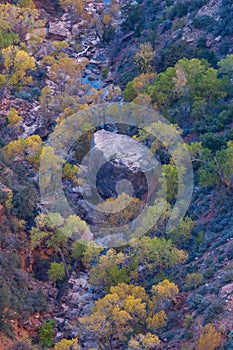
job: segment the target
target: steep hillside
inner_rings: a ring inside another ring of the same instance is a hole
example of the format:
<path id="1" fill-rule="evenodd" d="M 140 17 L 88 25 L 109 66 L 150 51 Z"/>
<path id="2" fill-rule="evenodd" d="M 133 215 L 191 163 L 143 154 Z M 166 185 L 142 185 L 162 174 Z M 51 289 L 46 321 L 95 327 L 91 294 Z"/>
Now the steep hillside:
<path id="1" fill-rule="evenodd" d="M 146 1 L 18 0 L 0 2 L 0 291 L 0 350 L 31 350 L 52 349 L 56 350 L 105 349 L 151 350 L 155 349 L 196 350 L 233 349 L 233 125 L 233 4 L 231 0 Z M 172 216 L 179 217 L 190 195 L 192 199 L 178 225 L 167 231 Z M 193 169 L 193 181 L 180 160 L 188 152 L 188 169 Z M 133 221 L 142 214 L 140 225 Z M 183 197 L 177 208 L 180 191 Z M 67 212 L 66 200 L 72 210 Z"/>

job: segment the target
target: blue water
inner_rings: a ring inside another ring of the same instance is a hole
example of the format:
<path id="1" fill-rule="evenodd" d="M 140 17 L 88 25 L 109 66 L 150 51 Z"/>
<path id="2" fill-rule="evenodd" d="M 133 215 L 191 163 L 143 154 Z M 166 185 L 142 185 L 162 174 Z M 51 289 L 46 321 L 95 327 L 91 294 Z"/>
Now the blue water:
<path id="1" fill-rule="evenodd" d="M 98 76 L 93 73 L 94 74 L 89 75 L 85 75 L 82 79 L 82 84 L 88 84 L 92 86 L 93 88 L 97 89 L 97 90 L 102 88 L 103 87 L 103 83 L 100 76 Z M 87 69 L 91 70 L 96 67 L 93 65 L 87 65 Z M 92 78 L 96 78 L 93 80 L 89 80 L 90 76 Z"/>
<path id="2" fill-rule="evenodd" d="M 90 85 L 96 89 L 101 89 L 103 87 L 103 83 L 102 81 L 98 79 L 94 80 L 89 80 L 87 79 L 91 76 L 90 75 L 86 75 L 86 76 L 82 78 L 82 84 L 88 84 Z"/>

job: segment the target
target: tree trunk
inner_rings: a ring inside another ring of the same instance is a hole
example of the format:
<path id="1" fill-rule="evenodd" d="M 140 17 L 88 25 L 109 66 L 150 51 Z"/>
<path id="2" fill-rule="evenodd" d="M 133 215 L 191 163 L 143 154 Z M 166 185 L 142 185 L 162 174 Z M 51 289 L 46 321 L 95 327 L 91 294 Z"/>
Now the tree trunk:
<path id="1" fill-rule="evenodd" d="M 75 261 L 73 265 L 68 272 L 68 273 L 63 281 L 62 285 L 59 291 L 58 292 L 55 300 L 59 303 L 63 295 L 70 278 L 70 277 L 72 273 L 78 265 L 79 263 L 79 261 Z"/>

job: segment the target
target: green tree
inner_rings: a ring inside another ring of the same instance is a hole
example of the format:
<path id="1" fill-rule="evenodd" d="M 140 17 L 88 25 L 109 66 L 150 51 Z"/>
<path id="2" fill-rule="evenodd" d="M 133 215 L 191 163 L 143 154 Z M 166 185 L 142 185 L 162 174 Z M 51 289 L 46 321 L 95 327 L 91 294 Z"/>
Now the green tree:
<path id="1" fill-rule="evenodd" d="M 233 78 L 233 55 L 231 54 L 232 55 L 228 55 L 223 59 L 218 62 L 218 64 L 219 70 L 218 70 L 220 74 L 225 75 L 231 79 Z"/>
<path id="2" fill-rule="evenodd" d="M 232 173 L 233 165 L 233 141 L 228 141 L 227 143 L 227 147 L 225 150 L 217 151 L 216 153 L 216 157 L 213 159 L 215 160 L 218 174 L 222 183 L 226 185 L 226 186 L 229 191 L 233 189 L 233 171 Z"/>
<path id="3" fill-rule="evenodd" d="M 168 117 L 172 118 L 172 120 L 181 121 L 191 117 L 201 121 L 211 116 L 212 110 L 214 114 L 220 100 L 226 97 L 225 86 L 225 82 L 218 77 L 218 71 L 210 67 L 207 61 L 204 60 L 183 58 L 176 63 L 174 67 L 169 67 L 166 71 L 159 74 L 153 85 L 149 86 L 147 90 L 150 94 L 153 100 L 158 106 L 161 111 Z"/>
<path id="4" fill-rule="evenodd" d="M 43 323 L 43 325 L 39 328 L 40 342 L 44 349 L 46 349 L 54 345 L 54 331 L 55 321 L 51 320 L 48 321 Z"/>
<path id="5" fill-rule="evenodd" d="M 95 266 L 93 266 L 90 272 L 90 283 L 99 286 L 103 286 L 106 291 L 108 292 L 111 286 L 116 285 L 122 282 L 129 282 L 129 277 L 125 268 L 121 266 L 126 258 L 122 252 L 116 253 L 115 249 L 109 249 L 105 255 L 101 255 L 98 260 L 98 264 Z"/>
<path id="6" fill-rule="evenodd" d="M 132 239 L 130 243 L 132 250 L 131 262 L 135 266 L 139 265 L 144 268 L 143 277 L 148 276 L 152 274 L 160 273 L 170 267 L 173 267 L 184 262 L 187 258 L 187 252 L 178 249 L 173 245 L 171 240 L 167 240 L 164 238 L 159 238 L 155 237 L 151 238 L 146 236 L 139 239 Z"/>
<path id="7" fill-rule="evenodd" d="M 62 262 L 60 263 L 53 262 L 50 266 L 48 271 L 48 275 L 50 280 L 55 282 L 56 281 L 60 281 L 64 279 L 66 273 L 65 272 L 65 268 L 63 263 Z"/>

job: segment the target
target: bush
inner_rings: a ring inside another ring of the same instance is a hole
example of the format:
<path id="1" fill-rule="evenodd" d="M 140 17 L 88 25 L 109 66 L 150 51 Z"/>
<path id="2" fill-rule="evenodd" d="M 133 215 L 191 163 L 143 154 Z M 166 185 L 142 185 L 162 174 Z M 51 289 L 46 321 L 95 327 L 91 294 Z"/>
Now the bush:
<path id="1" fill-rule="evenodd" d="M 14 95 L 15 98 L 19 98 L 27 100 L 30 102 L 33 100 L 32 95 L 26 91 L 25 90 L 21 90 L 23 91 L 15 92 Z"/>
<path id="2" fill-rule="evenodd" d="M 182 17 L 186 15 L 187 15 L 189 7 L 189 3 L 187 2 L 181 2 L 177 4 L 176 7 L 176 12 L 178 17 Z"/>
<path id="3" fill-rule="evenodd" d="M 233 258 L 233 240 L 228 246 L 227 252 L 226 256 L 227 255 L 228 260 L 232 260 Z"/>
<path id="4" fill-rule="evenodd" d="M 173 20 L 176 15 L 177 11 L 175 6 L 173 6 L 169 7 L 166 11 L 166 19 L 171 20 Z"/>
<path id="5" fill-rule="evenodd" d="M 51 320 L 50 320 L 46 322 L 39 328 L 40 340 L 41 345 L 45 347 L 52 347 L 54 344 L 54 331 L 55 321 Z"/>
<path id="6" fill-rule="evenodd" d="M 223 312 L 224 310 L 224 303 L 222 300 L 218 300 L 214 302 L 206 309 L 205 313 L 204 311 L 203 323 L 205 324 L 213 322 L 213 320 L 217 318 L 219 314 Z"/>
<path id="7" fill-rule="evenodd" d="M 58 263 L 53 261 L 48 271 L 48 276 L 50 280 L 55 282 L 56 281 L 60 281 L 64 279 L 66 273 L 65 272 L 65 268 L 63 262 Z"/>
<path id="8" fill-rule="evenodd" d="M 213 30 L 215 23 L 215 19 L 214 21 L 213 17 L 207 15 L 203 15 L 201 16 L 195 17 L 193 21 L 193 24 L 195 28 L 202 30 L 204 29 Z"/>
<path id="9" fill-rule="evenodd" d="M 15 45 L 18 44 L 19 40 L 19 38 L 18 34 L 11 32 L 10 33 L 6 33 L 0 34 L 0 49 L 5 48 L 9 46 Z"/>
<path id="10" fill-rule="evenodd" d="M 168 20 L 166 20 L 162 23 L 162 27 L 160 33 L 162 34 L 166 31 L 172 28 L 172 21 Z"/>
<path id="11" fill-rule="evenodd" d="M 32 97 L 38 99 L 39 98 L 41 94 L 41 90 L 37 87 L 35 87 L 31 89 L 31 93 Z"/>
<path id="12" fill-rule="evenodd" d="M 190 0 L 189 11 L 189 12 L 196 11 L 200 9 L 201 7 L 209 2 L 209 0 L 192 0 L 191 2 Z"/>
<path id="13" fill-rule="evenodd" d="M 209 267 L 205 270 L 204 275 L 204 277 L 208 279 L 213 277 L 215 273 L 215 268 L 213 267 Z"/>
<path id="14" fill-rule="evenodd" d="M 189 274 L 189 272 L 186 276 L 186 283 L 185 287 L 188 289 L 194 289 L 198 287 L 203 281 L 203 275 L 200 273 L 193 273 Z"/>
<path id="15" fill-rule="evenodd" d="M 197 46 L 199 49 L 203 49 L 206 48 L 206 38 L 205 37 L 201 37 L 198 39 Z"/>
<path id="16" fill-rule="evenodd" d="M 199 294 L 195 294 L 191 300 L 189 300 L 190 309 L 192 310 L 196 310 L 199 313 L 201 313 L 209 307 L 210 303 L 210 301 L 206 298 Z"/>

